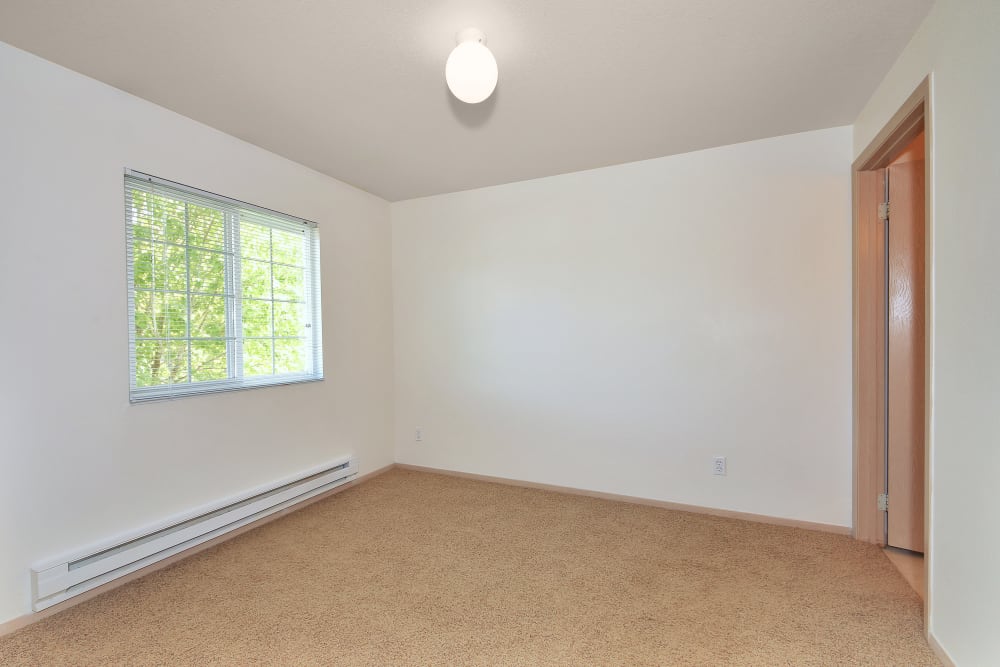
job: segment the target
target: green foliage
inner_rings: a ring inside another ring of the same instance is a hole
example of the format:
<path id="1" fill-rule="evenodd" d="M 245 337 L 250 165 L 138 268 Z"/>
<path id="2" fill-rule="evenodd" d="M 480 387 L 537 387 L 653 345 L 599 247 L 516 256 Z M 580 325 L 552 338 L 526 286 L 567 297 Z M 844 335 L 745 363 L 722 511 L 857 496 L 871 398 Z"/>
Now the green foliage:
<path id="1" fill-rule="evenodd" d="M 307 368 L 305 288 L 305 254 L 302 234 L 244 221 L 239 223 L 239 257 L 240 304 L 241 317 L 234 332 L 228 322 L 227 305 L 234 297 L 226 294 L 228 263 L 234 261 L 234 254 L 227 251 L 226 214 L 221 210 L 200 206 L 165 196 L 133 190 L 133 264 L 136 346 L 136 384 L 141 387 L 225 379 L 239 375 L 252 376 L 302 372 Z M 229 367 L 229 347 L 242 340 L 243 366 L 239 373 Z"/>
<path id="2" fill-rule="evenodd" d="M 273 261 L 285 264 L 299 266 L 304 266 L 305 262 L 303 255 L 303 241 L 302 234 L 276 229 L 272 231 L 273 255 Z"/>
<path id="3" fill-rule="evenodd" d="M 273 265 L 273 290 L 275 299 L 287 300 L 302 301 L 304 297 L 304 269 L 301 267 L 294 267 L 275 263 Z"/>
<path id="4" fill-rule="evenodd" d="M 270 339 L 247 339 L 244 344 L 244 371 L 247 376 L 268 375 L 273 374 L 273 362 L 272 345 L 273 341 Z"/>
<path id="5" fill-rule="evenodd" d="M 244 299 L 256 298 L 267 299 L 272 298 L 272 263 L 248 259 L 243 259 L 241 266 L 242 295 Z"/>
<path id="6" fill-rule="evenodd" d="M 242 317 L 244 335 L 248 337 L 266 337 L 271 335 L 272 329 L 272 301 L 268 300 L 247 300 L 243 300 Z"/>

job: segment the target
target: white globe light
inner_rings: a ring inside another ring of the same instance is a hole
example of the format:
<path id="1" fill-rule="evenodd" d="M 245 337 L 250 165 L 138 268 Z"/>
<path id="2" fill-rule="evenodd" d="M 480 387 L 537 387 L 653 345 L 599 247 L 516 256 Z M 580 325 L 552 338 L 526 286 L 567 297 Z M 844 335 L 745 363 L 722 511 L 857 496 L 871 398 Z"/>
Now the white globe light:
<path id="1" fill-rule="evenodd" d="M 463 32 L 461 36 L 472 34 L 457 45 L 447 59 L 445 71 L 447 84 L 452 93 L 461 101 L 472 104 L 482 102 L 492 94 L 496 86 L 498 78 L 498 68 L 494 56 L 485 45 L 485 36 L 477 31 L 470 30 Z"/>

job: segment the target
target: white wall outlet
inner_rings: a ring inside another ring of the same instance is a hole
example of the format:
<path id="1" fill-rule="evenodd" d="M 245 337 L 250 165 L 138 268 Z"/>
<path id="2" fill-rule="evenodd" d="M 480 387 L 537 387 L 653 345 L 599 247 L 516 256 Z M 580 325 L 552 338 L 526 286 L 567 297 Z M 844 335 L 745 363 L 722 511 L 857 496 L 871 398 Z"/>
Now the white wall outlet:
<path id="1" fill-rule="evenodd" d="M 725 476 L 727 473 L 727 468 L 726 457 L 714 457 L 713 462 L 713 474 L 718 475 Z"/>
<path id="2" fill-rule="evenodd" d="M 422 428 L 416 428 L 415 431 L 415 441 L 418 442 L 422 442 L 423 440 L 423 432 Z"/>

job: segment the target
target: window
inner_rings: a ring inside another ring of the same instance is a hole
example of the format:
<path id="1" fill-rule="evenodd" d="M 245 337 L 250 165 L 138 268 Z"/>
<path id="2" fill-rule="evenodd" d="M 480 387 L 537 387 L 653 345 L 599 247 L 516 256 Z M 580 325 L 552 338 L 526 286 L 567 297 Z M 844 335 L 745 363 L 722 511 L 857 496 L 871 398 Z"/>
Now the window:
<path id="1" fill-rule="evenodd" d="M 323 379 L 319 287 L 319 242 L 316 224 L 129 170 L 125 177 L 130 342 L 131 402 L 168 397 Z"/>

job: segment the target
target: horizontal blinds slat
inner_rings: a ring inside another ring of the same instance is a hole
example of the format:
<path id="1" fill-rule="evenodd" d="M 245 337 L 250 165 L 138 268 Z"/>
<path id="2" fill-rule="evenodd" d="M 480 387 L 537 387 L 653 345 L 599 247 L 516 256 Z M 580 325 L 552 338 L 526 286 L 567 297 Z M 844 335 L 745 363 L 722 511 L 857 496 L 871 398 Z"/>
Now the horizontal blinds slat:
<path id="1" fill-rule="evenodd" d="M 172 190 L 179 193 L 189 193 L 193 196 L 201 197 L 208 201 L 213 201 L 221 205 L 228 205 L 246 212 L 257 212 L 265 216 L 289 220 L 310 227 L 316 227 L 318 223 L 302 218 L 282 213 L 257 205 L 210 192 L 134 170 L 126 170 L 125 178 L 131 181 L 148 183 L 150 187 L 159 187 Z"/>
<path id="2" fill-rule="evenodd" d="M 240 209 L 240 217 L 242 223 L 249 223 L 267 227 L 285 230 L 292 233 L 307 234 L 311 228 L 316 226 L 315 223 L 303 224 L 299 219 L 284 219 L 271 215 L 265 215 L 251 209 Z"/>
<path id="3" fill-rule="evenodd" d="M 150 194 L 156 194 L 197 206 L 224 211 L 235 211 L 238 207 L 228 202 L 200 194 L 196 191 L 177 188 L 130 176 L 125 177 L 126 186 L 135 191 Z"/>

